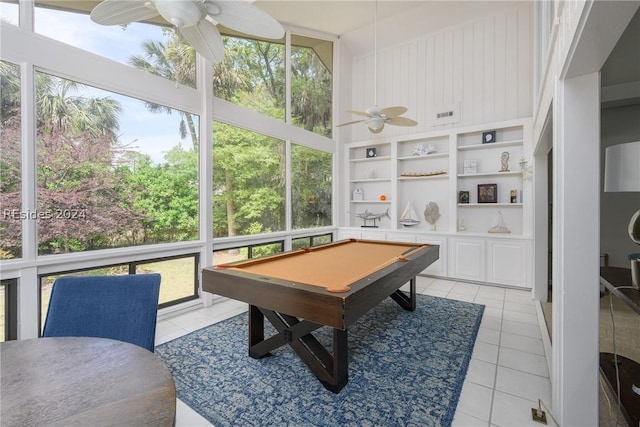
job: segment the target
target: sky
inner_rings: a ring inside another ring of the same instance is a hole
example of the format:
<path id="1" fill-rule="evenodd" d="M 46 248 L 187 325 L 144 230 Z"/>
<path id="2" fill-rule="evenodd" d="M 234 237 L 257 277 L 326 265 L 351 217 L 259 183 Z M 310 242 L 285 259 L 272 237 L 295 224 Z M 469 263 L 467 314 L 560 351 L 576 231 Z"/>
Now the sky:
<path id="1" fill-rule="evenodd" d="M 130 57 L 140 53 L 142 41 L 152 39 L 161 40 L 165 38 L 160 28 L 155 26 L 137 23 L 130 24 L 125 30 L 120 26 L 103 26 L 92 22 L 88 15 L 64 12 L 35 7 L 35 32 L 117 61 L 127 64 Z M 119 141 L 125 144 L 135 141 L 134 145 L 139 152 L 149 155 L 154 163 L 161 163 L 166 152 L 180 143 L 185 149 L 191 146 L 191 139 L 181 140 L 179 134 L 180 113 L 176 110 L 173 114 L 159 113 L 152 113 L 147 110 L 143 101 L 94 88 L 87 88 L 84 93 L 76 93 L 74 96 L 109 97 L 118 101 L 123 110 L 120 116 Z M 9 18 L 10 22 L 17 23 L 17 5 L 0 3 L 0 17 Z"/>

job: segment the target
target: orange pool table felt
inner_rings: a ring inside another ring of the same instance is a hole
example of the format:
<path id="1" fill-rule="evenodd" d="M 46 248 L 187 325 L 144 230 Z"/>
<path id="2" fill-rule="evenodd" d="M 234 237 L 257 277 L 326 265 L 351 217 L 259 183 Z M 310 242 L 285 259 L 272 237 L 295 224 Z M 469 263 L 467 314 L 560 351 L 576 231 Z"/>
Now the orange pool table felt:
<path id="1" fill-rule="evenodd" d="M 229 264 L 215 267 L 219 269 L 232 269 L 258 275 L 281 279 L 295 283 L 302 283 L 315 286 L 321 286 L 332 292 L 349 292 L 351 284 L 395 262 L 407 262 L 409 254 L 425 245 L 396 243 L 368 241 L 361 241 L 353 240 L 311 248 L 304 248 L 297 251 L 280 254 L 269 257 Z"/>

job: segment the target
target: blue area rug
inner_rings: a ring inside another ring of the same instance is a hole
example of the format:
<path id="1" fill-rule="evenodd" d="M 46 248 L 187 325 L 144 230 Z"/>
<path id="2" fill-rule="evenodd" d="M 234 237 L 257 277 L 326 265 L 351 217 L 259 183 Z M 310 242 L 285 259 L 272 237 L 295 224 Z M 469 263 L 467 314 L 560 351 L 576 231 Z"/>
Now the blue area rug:
<path id="1" fill-rule="evenodd" d="M 338 395 L 326 390 L 288 345 L 272 352 L 272 356 L 257 360 L 248 357 L 247 314 L 243 314 L 199 330 L 156 347 L 155 353 L 166 362 L 174 376 L 178 397 L 215 426 L 348 426 L 447 426 L 451 424 L 471 356 L 484 308 L 480 305 L 422 295 L 418 295 L 417 308 L 414 312 L 405 311 L 389 298 L 350 327 L 348 336 L 349 360 L 349 382 Z M 332 335 L 330 328 L 321 328 L 313 334 L 326 346 L 330 347 Z M 264 336 L 274 332 L 271 328 Z"/>

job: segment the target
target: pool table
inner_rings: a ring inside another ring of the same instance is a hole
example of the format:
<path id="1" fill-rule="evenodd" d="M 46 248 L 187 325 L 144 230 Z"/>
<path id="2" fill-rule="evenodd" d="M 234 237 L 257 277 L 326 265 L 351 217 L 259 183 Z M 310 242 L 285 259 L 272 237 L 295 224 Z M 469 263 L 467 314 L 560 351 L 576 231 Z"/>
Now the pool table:
<path id="1" fill-rule="evenodd" d="M 386 298 L 390 297 L 406 310 L 413 311 L 416 305 L 415 276 L 439 258 L 439 247 L 435 245 L 351 239 L 274 255 L 204 268 L 202 286 L 204 291 L 249 303 L 249 355 L 255 359 L 269 355 L 272 350 L 288 344 L 328 390 L 337 393 L 348 383 L 348 364 L 347 331 L 349 326 Z M 333 354 L 317 341 L 312 332 L 323 326 L 333 327 Z M 277 335 L 264 339 L 264 317 L 278 330 Z M 399 289 L 408 282 L 409 292 Z"/>

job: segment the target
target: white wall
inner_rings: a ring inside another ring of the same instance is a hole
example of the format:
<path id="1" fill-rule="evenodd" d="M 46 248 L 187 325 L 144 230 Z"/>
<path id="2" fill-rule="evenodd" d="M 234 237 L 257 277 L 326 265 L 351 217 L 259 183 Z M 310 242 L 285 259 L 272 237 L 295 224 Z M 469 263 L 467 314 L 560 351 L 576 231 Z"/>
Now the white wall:
<path id="1" fill-rule="evenodd" d="M 378 50 L 377 61 L 377 103 L 380 107 L 403 105 L 410 110 L 404 115 L 418 121 L 418 127 L 399 127 L 387 126 L 383 132 L 388 136 L 419 133 L 445 127 L 462 126 L 530 117 L 532 113 L 532 74 L 533 70 L 532 31 L 532 5 L 509 7 L 501 11 L 478 19 L 440 30 L 383 50 Z M 353 57 L 351 73 L 351 105 L 340 105 L 345 109 L 363 110 L 374 105 L 374 54 Z M 433 119 L 436 113 L 450 107 L 456 107 L 460 122 L 452 125 L 437 124 Z M 365 126 L 351 125 L 349 140 L 364 140 L 372 137 Z M 358 117 L 343 114 L 340 121 L 354 120 Z M 345 142 L 345 136 L 341 133 L 341 139 Z M 342 67 L 341 74 L 347 71 Z"/>
<path id="2" fill-rule="evenodd" d="M 603 192 L 601 196 L 600 251 L 609 255 L 609 266 L 629 268 L 627 254 L 640 252 L 640 247 L 629 239 L 627 228 L 631 215 L 640 208 L 640 193 L 623 193 Z M 640 141 L 640 105 L 603 109 L 601 116 L 601 170 L 604 174 L 605 149 L 609 146 L 632 141 Z"/>

